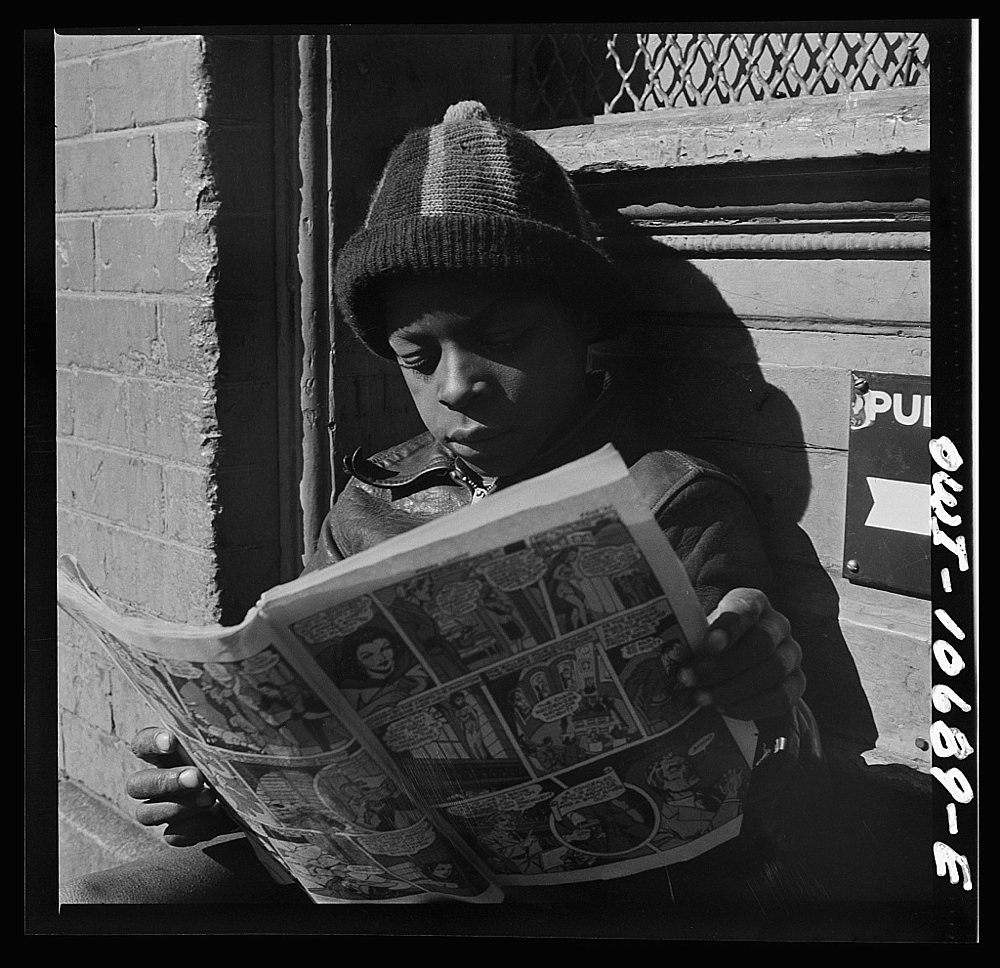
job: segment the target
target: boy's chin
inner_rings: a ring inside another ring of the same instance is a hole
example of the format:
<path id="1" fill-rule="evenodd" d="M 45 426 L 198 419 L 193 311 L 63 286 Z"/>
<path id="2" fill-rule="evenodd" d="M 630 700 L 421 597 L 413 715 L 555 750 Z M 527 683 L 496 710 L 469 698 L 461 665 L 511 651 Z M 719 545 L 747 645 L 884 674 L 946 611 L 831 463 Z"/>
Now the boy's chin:
<path id="1" fill-rule="evenodd" d="M 525 465 L 525 461 L 512 459 L 506 454 L 491 454 L 488 448 L 451 442 L 446 445 L 452 453 L 461 459 L 462 463 L 478 475 L 485 478 L 497 478 L 513 476 L 519 472 Z"/>
<path id="2" fill-rule="evenodd" d="M 488 455 L 459 454 L 463 463 L 482 479 L 508 479 L 520 476 L 530 464 L 531 460 L 513 460 L 509 458 L 500 457 L 494 458 Z"/>

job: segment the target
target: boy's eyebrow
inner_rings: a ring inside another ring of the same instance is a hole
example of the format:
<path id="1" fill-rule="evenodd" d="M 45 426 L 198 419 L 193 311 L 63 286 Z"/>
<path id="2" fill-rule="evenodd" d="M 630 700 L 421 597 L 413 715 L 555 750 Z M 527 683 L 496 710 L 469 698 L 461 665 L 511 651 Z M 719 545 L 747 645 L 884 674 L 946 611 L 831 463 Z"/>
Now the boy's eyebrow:
<path id="1" fill-rule="evenodd" d="M 465 325 L 472 327 L 478 324 L 489 323 L 490 319 L 501 309 L 527 298 L 527 294 L 519 294 L 512 295 L 500 295 L 482 307 L 472 315 L 465 319 Z M 418 332 L 414 333 L 410 331 L 413 326 L 419 324 L 407 324 L 394 329 L 387 337 L 389 341 L 397 337 L 418 344 L 429 342 L 429 338 Z M 515 325 L 521 324 L 519 320 Z"/>

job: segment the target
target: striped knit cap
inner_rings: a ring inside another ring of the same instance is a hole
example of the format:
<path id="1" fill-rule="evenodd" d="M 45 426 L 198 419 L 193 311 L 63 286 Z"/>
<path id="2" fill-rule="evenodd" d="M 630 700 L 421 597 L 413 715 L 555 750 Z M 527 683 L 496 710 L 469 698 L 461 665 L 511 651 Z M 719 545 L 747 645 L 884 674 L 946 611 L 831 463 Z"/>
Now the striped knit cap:
<path id="1" fill-rule="evenodd" d="M 599 248 L 591 221 L 566 173 L 549 153 L 516 127 L 492 118 L 480 102 L 464 101 L 450 106 L 439 124 L 410 132 L 390 157 L 373 196 L 364 225 L 350 239 L 339 254 L 334 281 L 337 304 L 356 335 L 376 354 L 394 359 L 387 342 L 378 293 L 380 284 L 394 278 L 465 275 L 543 285 L 556 294 L 604 314 L 621 305 L 626 289 L 622 276 Z"/>

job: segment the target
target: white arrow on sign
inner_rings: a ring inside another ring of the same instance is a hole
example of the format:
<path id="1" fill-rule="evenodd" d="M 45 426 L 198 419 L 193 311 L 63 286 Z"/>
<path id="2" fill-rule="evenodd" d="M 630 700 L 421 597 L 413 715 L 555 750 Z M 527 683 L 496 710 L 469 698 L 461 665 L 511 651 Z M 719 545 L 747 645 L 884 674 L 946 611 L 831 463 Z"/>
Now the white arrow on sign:
<path id="1" fill-rule="evenodd" d="M 930 504 L 931 486 L 927 484 L 871 477 L 866 477 L 874 503 L 865 522 L 865 526 L 929 536 L 931 532 L 930 528 L 931 508 Z"/>

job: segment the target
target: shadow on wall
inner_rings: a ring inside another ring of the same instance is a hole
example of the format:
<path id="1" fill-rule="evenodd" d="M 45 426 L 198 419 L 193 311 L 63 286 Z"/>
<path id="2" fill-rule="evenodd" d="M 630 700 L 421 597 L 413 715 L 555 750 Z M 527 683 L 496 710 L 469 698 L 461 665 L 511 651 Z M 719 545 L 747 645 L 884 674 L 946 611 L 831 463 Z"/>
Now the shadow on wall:
<path id="1" fill-rule="evenodd" d="M 876 745 L 877 729 L 858 672 L 839 625 L 839 596 L 831 577 L 823 567 L 810 537 L 800 526 L 812 489 L 809 455 L 798 410 L 786 393 L 766 381 L 750 331 L 729 307 L 711 279 L 677 253 L 637 232 L 608 245 L 631 278 L 637 305 L 626 332 L 595 349 L 594 365 L 619 373 L 639 389 L 644 419 L 671 430 L 674 446 L 713 463 L 739 479 L 749 491 L 776 574 L 770 600 L 788 616 L 804 653 L 803 666 L 809 681 L 806 698 L 817 717 L 828 746 L 853 759 Z"/>

